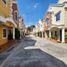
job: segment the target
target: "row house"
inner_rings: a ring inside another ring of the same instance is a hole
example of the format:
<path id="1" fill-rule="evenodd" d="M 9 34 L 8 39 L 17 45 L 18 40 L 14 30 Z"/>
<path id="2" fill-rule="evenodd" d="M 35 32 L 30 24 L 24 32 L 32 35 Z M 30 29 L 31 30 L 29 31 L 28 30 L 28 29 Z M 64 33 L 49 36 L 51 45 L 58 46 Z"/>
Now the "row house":
<path id="1" fill-rule="evenodd" d="M 47 18 L 46 17 L 46 21 L 48 28 L 49 29 L 45 29 L 49 31 L 49 38 L 53 39 L 59 42 L 62 42 L 63 43 L 67 41 L 67 0 L 59 0 L 57 4 L 51 4 L 49 7 L 48 12 L 50 13 L 51 17 L 49 20 L 50 20 L 49 22 Z M 49 24 L 49 25 L 48 26 L 48 24 Z"/>
<path id="2" fill-rule="evenodd" d="M 24 37 L 25 35 L 25 26 L 23 17 L 20 16 L 18 19 L 18 23 L 16 24 L 18 24 L 18 28 L 20 32 L 20 38 Z"/>
<path id="3" fill-rule="evenodd" d="M 44 34 L 45 28 L 45 24 L 44 20 L 39 20 L 36 26 L 36 31 L 35 31 L 37 36 L 42 37 L 46 36 Z"/>
<path id="4" fill-rule="evenodd" d="M 12 17 L 16 24 L 17 22 L 18 24 L 18 18 L 19 14 L 18 11 L 19 13 L 17 4 L 16 0 L 12 0 L 12 4 L 11 9 L 12 12 L 11 13 Z"/>
<path id="5" fill-rule="evenodd" d="M 50 37 L 50 33 L 49 28 L 51 26 L 52 18 L 51 20 L 52 16 L 51 17 L 52 13 L 48 11 L 45 16 L 43 20 L 46 22 L 44 22 L 45 24 L 45 28 L 44 26 L 45 30 L 44 29 L 45 33 L 43 34 L 45 34 L 45 38 L 49 39 L 48 38 Z"/>
<path id="6" fill-rule="evenodd" d="M 14 20 L 13 15 L 14 17 L 14 13 L 12 16 L 13 11 L 12 7 L 15 0 L 0 0 L 0 49 L 1 51 L 3 45 L 4 47 L 7 46 L 3 44 L 5 44 L 9 41 L 7 40 L 15 39 L 15 29 L 17 26 L 17 25 Z M 16 16 L 15 15 L 15 17 L 16 17 Z"/>
<path id="7" fill-rule="evenodd" d="M 12 3 L 12 14 L 11 14 L 14 21 L 17 25 L 17 29 L 19 30 L 20 34 L 20 38 L 23 37 L 24 37 L 25 33 L 25 26 L 23 17 L 20 16 L 19 18 L 19 13 L 17 4 L 16 0 L 13 0 Z M 16 33 L 16 35 L 17 35 L 17 34 Z"/>
<path id="8" fill-rule="evenodd" d="M 38 22 L 33 30 L 33 32 L 35 36 L 39 36 L 40 28 L 39 29 L 39 24 Z"/>
<path id="9" fill-rule="evenodd" d="M 67 0 L 58 0 L 58 3 L 56 4 L 50 4 L 47 12 L 46 13 L 45 17 L 44 18 L 44 19 L 39 21 L 36 29 L 37 29 L 37 32 L 41 32 L 41 36 L 47 38 L 52 39 L 58 42 L 63 42 L 61 43 L 67 42 Z M 43 33 L 44 31 L 44 35 Z M 38 31 L 38 29 L 39 29 L 39 30 Z"/>

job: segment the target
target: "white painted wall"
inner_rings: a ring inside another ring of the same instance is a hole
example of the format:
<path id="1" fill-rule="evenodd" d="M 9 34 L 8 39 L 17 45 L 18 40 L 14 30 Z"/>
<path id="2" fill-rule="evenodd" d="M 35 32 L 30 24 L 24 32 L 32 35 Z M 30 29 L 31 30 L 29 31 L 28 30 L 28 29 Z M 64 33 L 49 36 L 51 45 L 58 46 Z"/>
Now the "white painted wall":
<path id="1" fill-rule="evenodd" d="M 58 0 L 58 3 L 62 3 L 67 2 L 67 0 Z"/>
<path id="2" fill-rule="evenodd" d="M 67 3 L 65 3 L 63 2 L 67 2 L 67 0 L 59 0 L 57 5 L 56 3 L 54 6 L 54 4 L 49 6 L 48 12 L 52 12 L 52 24 L 55 25 L 65 25 L 63 26 L 67 27 L 67 11 L 65 11 L 65 7 L 67 7 Z M 61 12 L 60 20 L 58 21 L 56 21 L 56 16 L 55 16 L 60 10 Z M 64 3 L 64 6 L 62 7 L 57 7 L 61 4 L 62 6 L 63 4 Z"/>
<path id="3" fill-rule="evenodd" d="M 66 12 L 64 8 L 64 18 L 65 26 L 67 29 L 67 10 Z M 65 4 L 65 7 L 67 7 L 67 4 Z"/>
<path id="4" fill-rule="evenodd" d="M 53 10 L 52 17 L 52 24 L 57 25 L 64 25 L 64 17 L 62 16 L 64 16 L 63 12 L 63 8 L 61 7 L 52 7 L 52 12 Z M 58 21 L 56 21 L 56 16 L 55 16 L 60 10 L 61 12 L 60 20 Z"/>
<path id="5" fill-rule="evenodd" d="M 41 21 L 40 26 L 40 31 L 44 31 L 44 29 L 45 25 L 44 25 L 43 21 Z"/>

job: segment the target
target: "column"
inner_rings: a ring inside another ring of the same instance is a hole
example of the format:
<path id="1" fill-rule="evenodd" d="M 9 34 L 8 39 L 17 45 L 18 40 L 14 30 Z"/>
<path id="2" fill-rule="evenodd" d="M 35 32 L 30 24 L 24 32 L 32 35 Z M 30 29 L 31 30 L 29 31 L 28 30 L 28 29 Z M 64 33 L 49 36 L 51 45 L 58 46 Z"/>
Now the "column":
<path id="1" fill-rule="evenodd" d="M 15 27 L 13 27 L 13 38 L 15 41 Z"/>
<path id="2" fill-rule="evenodd" d="M 51 31 L 49 31 L 49 38 L 51 38 Z"/>
<path id="3" fill-rule="evenodd" d="M 43 30 L 42 32 L 42 39 L 43 37 Z"/>
<path id="4" fill-rule="evenodd" d="M 57 31 L 58 40 L 60 43 L 60 30 Z"/>
<path id="5" fill-rule="evenodd" d="M 24 32 L 24 38 L 25 36 L 25 30 Z"/>
<path id="6" fill-rule="evenodd" d="M 39 38 L 40 36 L 40 31 L 39 33 Z"/>
<path id="7" fill-rule="evenodd" d="M 65 35 L 64 37 L 65 33 L 65 29 L 63 27 L 62 30 L 62 43 L 66 42 L 65 41 Z"/>
<path id="8" fill-rule="evenodd" d="M 38 31 L 37 33 L 37 38 L 38 36 Z"/>
<path id="9" fill-rule="evenodd" d="M 20 32 L 20 40 L 22 38 L 21 35 L 21 29 Z M 23 36 L 23 35 L 22 34 L 22 36 Z"/>

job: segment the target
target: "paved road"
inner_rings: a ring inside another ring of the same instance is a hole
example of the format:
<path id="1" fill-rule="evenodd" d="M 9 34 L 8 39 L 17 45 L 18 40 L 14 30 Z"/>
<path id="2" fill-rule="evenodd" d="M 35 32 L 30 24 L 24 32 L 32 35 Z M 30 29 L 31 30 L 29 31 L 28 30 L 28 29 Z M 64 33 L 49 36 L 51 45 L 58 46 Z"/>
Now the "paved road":
<path id="1" fill-rule="evenodd" d="M 20 43 L 22 44 L 18 44 L 18 45 L 14 50 L 12 54 L 4 61 L 0 67 L 67 67 L 63 62 L 56 58 L 50 55 L 45 52 L 44 52 L 39 49 L 23 49 L 26 47 L 30 46 L 34 46 L 35 44 L 36 42 L 37 44 L 37 41 L 31 37 L 26 37 L 23 42 Z"/>
<path id="2" fill-rule="evenodd" d="M 37 43 L 35 45 L 41 49 L 42 51 L 46 52 L 51 55 L 61 60 L 66 64 L 67 64 L 67 47 L 66 45 L 67 45 L 66 43 L 65 45 L 60 43 L 61 44 L 54 43 L 50 41 L 43 38 L 44 39 L 40 38 L 33 38 L 37 40 Z M 61 45 L 66 46 L 66 47 L 66 48 L 61 46 Z"/>
<path id="3" fill-rule="evenodd" d="M 0 54 L 0 66 L 4 60 L 8 57 L 10 53 L 3 53 L 5 54 Z"/>

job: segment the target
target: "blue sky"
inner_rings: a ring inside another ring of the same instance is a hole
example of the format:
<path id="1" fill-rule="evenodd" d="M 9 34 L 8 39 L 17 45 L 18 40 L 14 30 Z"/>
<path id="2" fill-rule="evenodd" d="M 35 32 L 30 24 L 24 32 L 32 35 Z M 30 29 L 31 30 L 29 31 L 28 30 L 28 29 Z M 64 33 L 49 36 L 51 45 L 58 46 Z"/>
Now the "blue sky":
<path id="1" fill-rule="evenodd" d="M 38 20 L 43 18 L 48 8 L 49 4 L 53 3 L 57 3 L 58 0 L 17 0 L 18 7 L 19 11 L 19 16 L 21 16 L 25 19 L 24 20 L 26 26 L 33 25 L 35 25 L 38 21 Z"/>

